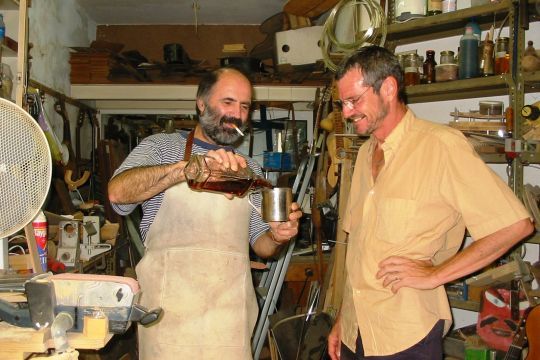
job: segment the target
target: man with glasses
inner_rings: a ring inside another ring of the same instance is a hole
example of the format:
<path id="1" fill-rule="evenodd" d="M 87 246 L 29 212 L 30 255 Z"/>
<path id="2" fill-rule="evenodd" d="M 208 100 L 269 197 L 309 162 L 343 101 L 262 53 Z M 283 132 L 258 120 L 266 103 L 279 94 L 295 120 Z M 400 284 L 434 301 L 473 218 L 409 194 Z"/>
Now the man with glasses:
<path id="1" fill-rule="evenodd" d="M 505 183 L 483 163 L 465 137 L 458 130 L 417 118 L 406 105 L 402 71 L 396 57 L 383 47 L 372 46 L 362 48 L 350 57 L 336 75 L 343 116 L 352 123 L 357 133 L 371 136 L 358 152 L 343 228 L 349 235 L 346 265 L 347 272 L 342 308 L 328 340 L 329 353 L 332 360 L 365 359 L 442 359 L 442 337 L 451 324 L 451 313 L 443 284 L 463 277 L 488 265 L 503 255 L 514 245 L 534 230 L 529 214 Z M 475 241 L 459 252 L 466 227 Z"/>

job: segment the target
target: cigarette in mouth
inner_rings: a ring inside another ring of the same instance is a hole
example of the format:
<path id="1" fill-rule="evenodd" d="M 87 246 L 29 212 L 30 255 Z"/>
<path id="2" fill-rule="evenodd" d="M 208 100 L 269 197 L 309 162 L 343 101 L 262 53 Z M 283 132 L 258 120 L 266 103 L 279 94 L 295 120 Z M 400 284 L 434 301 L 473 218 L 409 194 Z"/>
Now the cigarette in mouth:
<path id="1" fill-rule="evenodd" d="M 232 125 L 237 132 L 242 136 L 245 136 L 243 132 L 234 124 L 232 124 Z"/>

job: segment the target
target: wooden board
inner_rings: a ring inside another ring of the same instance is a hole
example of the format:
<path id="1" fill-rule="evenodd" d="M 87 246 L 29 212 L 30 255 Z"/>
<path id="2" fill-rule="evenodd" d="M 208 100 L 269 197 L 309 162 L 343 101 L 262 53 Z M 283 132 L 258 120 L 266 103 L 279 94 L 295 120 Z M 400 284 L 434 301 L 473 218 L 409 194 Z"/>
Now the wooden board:
<path id="1" fill-rule="evenodd" d="M 314 18 L 319 16 L 329 10 L 337 4 L 340 0 L 289 0 L 283 8 L 284 12 L 295 15 L 300 16 L 304 16 L 310 18 Z"/>
<path id="2" fill-rule="evenodd" d="M 505 131 L 505 124 L 498 121 L 450 121 L 448 126 L 464 131 L 498 131 L 500 130 Z"/>
<path id="3" fill-rule="evenodd" d="M 54 344 L 50 332 L 50 328 L 37 330 L 30 328 L 17 327 L 0 321 L 0 358 L 5 359 L 25 359 L 25 354 L 34 353 L 44 353 L 50 348 L 54 348 Z M 71 348 L 78 349 L 99 349 L 104 347 L 108 343 L 114 334 L 108 334 L 103 338 L 90 338 L 86 337 L 81 333 L 68 333 L 68 341 Z"/>

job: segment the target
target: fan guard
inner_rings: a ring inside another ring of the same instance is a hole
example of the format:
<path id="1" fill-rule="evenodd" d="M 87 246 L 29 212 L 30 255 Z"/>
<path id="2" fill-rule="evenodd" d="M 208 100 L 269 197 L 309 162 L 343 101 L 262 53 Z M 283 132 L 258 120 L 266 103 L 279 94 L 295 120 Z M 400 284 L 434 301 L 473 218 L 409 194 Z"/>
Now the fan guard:
<path id="1" fill-rule="evenodd" d="M 46 198 L 50 185 L 52 173 L 52 164 L 50 152 L 46 137 L 36 121 L 23 109 L 10 101 L 0 98 L 0 192 L 1 196 L 0 207 L 0 238 L 9 236 L 17 232 L 32 221 L 40 210 Z"/>

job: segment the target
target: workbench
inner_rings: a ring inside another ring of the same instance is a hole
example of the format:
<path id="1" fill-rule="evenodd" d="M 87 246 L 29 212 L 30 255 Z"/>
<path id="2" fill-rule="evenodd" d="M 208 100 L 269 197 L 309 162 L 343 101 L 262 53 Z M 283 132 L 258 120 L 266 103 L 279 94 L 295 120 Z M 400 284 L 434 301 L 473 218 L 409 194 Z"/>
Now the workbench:
<path id="1" fill-rule="evenodd" d="M 0 322 L 0 359 L 26 360 L 31 354 L 38 353 L 46 353 L 48 349 L 53 349 L 54 345 L 50 331 L 50 327 L 38 330 L 13 326 L 4 322 Z M 70 347 L 76 349 L 99 349 L 105 346 L 109 342 L 113 335 L 109 333 L 104 338 L 89 338 L 80 333 L 71 332 L 67 334 Z"/>

